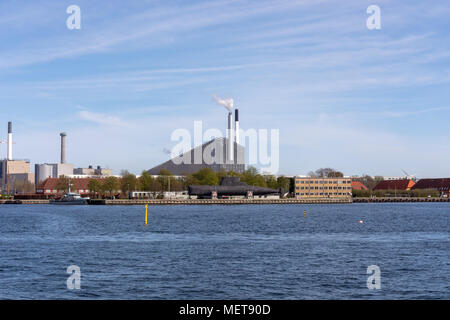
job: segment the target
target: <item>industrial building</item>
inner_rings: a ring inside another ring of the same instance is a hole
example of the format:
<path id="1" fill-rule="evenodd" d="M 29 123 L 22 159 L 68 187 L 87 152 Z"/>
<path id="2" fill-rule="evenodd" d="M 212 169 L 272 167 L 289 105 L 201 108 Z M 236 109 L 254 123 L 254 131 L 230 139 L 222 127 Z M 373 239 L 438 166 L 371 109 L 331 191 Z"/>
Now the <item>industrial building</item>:
<path id="1" fill-rule="evenodd" d="M 101 166 L 97 166 L 95 169 L 92 165 L 89 165 L 88 168 L 75 168 L 73 171 L 73 175 L 76 176 L 83 176 L 83 175 L 91 177 L 98 176 L 112 176 L 113 174 L 113 170 L 111 169 L 102 168 Z"/>
<path id="2" fill-rule="evenodd" d="M 352 179 L 344 177 L 334 178 L 324 177 L 326 178 L 312 177 L 295 177 L 295 194 L 296 198 L 319 198 L 352 197 Z"/>
<path id="3" fill-rule="evenodd" d="M 3 193 L 12 194 L 10 193 L 22 192 L 26 185 L 31 185 L 34 181 L 34 174 L 30 170 L 30 160 L 25 160 L 13 159 L 12 138 L 12 122 L 8 122 L 7 158 L 0 161 L 0 187 Z"/>
<path id="4" fill-rule="evenodd" d="M 48 164 L 50 163 L 40 164 L 35 164 L 35 185 L 37 186 L 44 181 L 49 178 L 57 178 L 63 176 L 68 176 L 73 175 L 74 171 L 73 165 L 66 163 L 66 138 L 67 134 L 64 132 L 60 133 L 61 141 L 61 146 L 60 163 Z"/>
<path id="5" fill-rule="evenodd" d="M 177 176 L 181 176 L 194 173 L 204 168 L 209 168 L 216 172 L 223 171 L 232 171 L 240 173 L 245 172 L 245 148 L 239 142 L 239 117 L 238 108 L 235 111 L 235 122 L 236 132 L 233 128 L 232 112 L 228 112 L 228 137 L 224 138 L 217 138 L 196 147 L 181 155 L 152 168 L 148 172 L 152 175 L 158 175 L 162 169 L 167 170 Z"/>

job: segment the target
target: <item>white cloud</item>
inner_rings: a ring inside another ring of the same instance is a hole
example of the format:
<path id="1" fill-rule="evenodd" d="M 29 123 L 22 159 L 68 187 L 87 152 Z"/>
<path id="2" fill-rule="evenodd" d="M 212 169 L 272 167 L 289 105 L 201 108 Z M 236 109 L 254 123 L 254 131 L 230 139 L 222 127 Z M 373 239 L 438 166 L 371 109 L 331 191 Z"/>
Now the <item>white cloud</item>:
<path id="1" fill-rule="evenodd" d="M 103 125 L 114 126 L 125 127 L 129 126 L 129 124 L 125 122 L 120 118 L 117 116 L 110 115 L 105 113 L 98 113 L 84 110 L 79 112 L 78 111 L 78 115 L 81 119 L 95 123 Z"/>

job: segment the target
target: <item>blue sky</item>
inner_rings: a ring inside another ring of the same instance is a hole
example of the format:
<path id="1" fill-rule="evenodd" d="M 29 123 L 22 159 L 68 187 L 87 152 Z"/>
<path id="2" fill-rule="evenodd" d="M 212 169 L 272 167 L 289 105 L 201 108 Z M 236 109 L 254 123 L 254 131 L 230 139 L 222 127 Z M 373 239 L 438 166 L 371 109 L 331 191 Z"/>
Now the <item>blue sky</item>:
<path id="1" fill-rule="evenodd" d="M 450 4 L 446 1 L 332 1 L 269 1 L 265 0 L 249 1 L 226 0 L 212 1 L 50 1 L 2 0 L 0 4 L 0 127 L 0 140 L 6 140 L 7 121 L 14 121 L 14 157 L 31 159 L 32 163 L 57 162 L 59 158 L 59 131 L 67 131 L 67 159 L 76 166 L 103 165 L 118 171 L 125 169 L 138 173 L 168 159 L 164 149 L 171 149 L 176 143 L 170 140 L 171 132 L 178 128 L 193 129 L 193 120 L 203 120 L 205 128 L 226 128 L 226 111 L 214 103 L 211 94 L 233 98 L 240 110 L 241 128 L 280 129 L 280 174 L 305 174 L 320 167 L 333 167 L 347 174 L 401 175 L 403 169 L 420 177 L 450 177 L 450 134 L 448 127 L 450 112 Z M 373 3 L 381 7 L 381 30 L 367 30 L 367 7 Z M 66 8 L 73 3 L 81 8 L 81 30 L 68 30 Z M 2 157 L 6 154 L 6 145 L 0 145 Z"/>

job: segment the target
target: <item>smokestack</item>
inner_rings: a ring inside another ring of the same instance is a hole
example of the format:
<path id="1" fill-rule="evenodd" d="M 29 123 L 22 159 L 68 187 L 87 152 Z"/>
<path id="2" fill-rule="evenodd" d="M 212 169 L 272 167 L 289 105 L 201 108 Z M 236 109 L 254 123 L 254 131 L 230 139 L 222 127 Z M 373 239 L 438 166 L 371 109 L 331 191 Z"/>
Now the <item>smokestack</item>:
<path id="1" fill-rule="evenodd" d="M 12 138 L 12 122 L 8 122 L 8 140 L 7 145 L 8 143 L 8 149 L 7 160 L 13 160 L 12 157 L 12 143 L 13 145 Z"/>
<path id="2" fill-rule="evenodd" d="M 227 151 L 229 161 L 232 162 L 234 158 L 234 143 L 233 124 L 233 119 L 232 112 L 229 112 L 228 117 L 228 153 Z"/>
<path id="3" fill-rule="evenodd" d="M 63 133 L 60 133 L 61 139 L 61 164 L 67 163 L 66 162 L 66 144 L 65 139 L 67 135 L 65 132 L 61 132 Z"/>
<path id="4" fill-rule="evenodd" d="M 238 145 L 240 141 L 239 138 L 240 138 L 239 131 L 239 113 L 237 107 L 235 110 L 235 130 L 236 142 Z"/>

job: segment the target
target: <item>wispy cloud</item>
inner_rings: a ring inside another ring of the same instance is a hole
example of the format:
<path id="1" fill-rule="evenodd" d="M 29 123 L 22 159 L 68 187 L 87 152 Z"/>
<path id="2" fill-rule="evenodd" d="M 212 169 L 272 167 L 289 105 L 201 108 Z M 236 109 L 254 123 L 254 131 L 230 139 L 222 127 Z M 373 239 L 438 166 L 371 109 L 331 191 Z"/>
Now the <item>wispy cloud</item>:
<path id="1" fill-rule="evenodd" d="M 125 122 L 120 118 L 117 116 L 110 115 L 106 113 L 97 113 L 84 110 L 79 112 L 78 111 L 78 116 L 83 120 L 103 125 L 112 126 L 127 127 L 130 125 L 129 124 Z"/>

